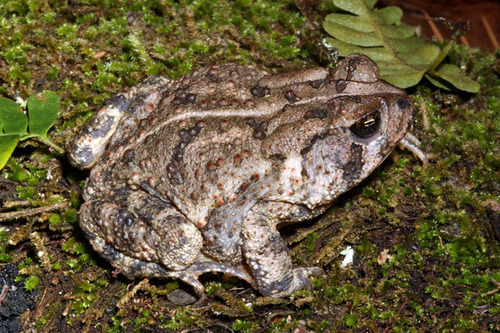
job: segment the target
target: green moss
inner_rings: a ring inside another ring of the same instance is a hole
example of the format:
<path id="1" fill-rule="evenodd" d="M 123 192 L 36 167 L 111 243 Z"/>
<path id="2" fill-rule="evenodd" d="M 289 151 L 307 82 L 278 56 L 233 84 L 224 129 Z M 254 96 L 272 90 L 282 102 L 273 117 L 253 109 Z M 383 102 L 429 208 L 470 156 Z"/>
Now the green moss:
<path id="1" fill-rule="evenodd" d="M 11 158 L 7 164 L 7 167 L 10 171 L 6 173 L 8 178 L 9 179 L 18 182 L 22 182 L 26 180 L 27 178 L 27 173 L 25 169 L 19 164 L 14 161 Z"/>
<path id="2" fill-rule="evenodd" d="M 328 330 L 331 326 L 332 325 L 330 321 L 326 320 L 323 320 L 318 323 L 314 322 L 309 322 L 308 324 L 314 331 L 315 332 L 323 332 L 328 331 Z"/>
<path id="3" fill-rule="evenodd" d="M 58 66 L 54 65 L 53 66 L 52 65 L 48 71 L 47 76 L 47 77 L 48 80 L 52 81 L 56 80 L 59 76 L 60 72 L 60 68 Z"/>
<path id="4" fill-rule="evenodd" d="M 177 330 L 184 327 L 189 327 L 194 325 L 198 326 L 199 322 L 200 314 L 195 310 L 188 308 L 182 308 L 175 312 L 175 314 L 170 318 L 165 318 L 164 322 L 159 325 L 159 328 L 164 329 Z"/>
<path id="5" fill-rule="evenodd" d="M 318 238 L 319 238 L 319 234 L 315 232 L 308 236 L 305 242 L 306 244 L 306 250 L 309 255 L 312 254 L 313 250 L 315 249 L 315 245 Z"/>
<path id="6" fill-rule="evenodd" d="M 8 249 L 7 243 L 9 238 L 9 234 L 5 231 L 1 229 L 0 230 L 0 262 L 4 263 L 8 263 L 12 259 L 13 255 Z"/>
<path id="7" fill-rule="evenodd" d="M 71 308 L 72 311 L 79 315 L 84 314 L 87 309 L 92 305 L 96 298 L 96 294 L 92 293 L 85 293 L 81 290 L 77 288 L 77 289 L 73 291 L 73 293 L 76 297 L 75 301 L 72 303 Z"/>
<path id="8" fill-rule="evenodd" d="M 77 223 L 78 219 L 78 214 L 76 209 L 68 209 L 67 212 L 66 210 L 62 216 L 63 221 L 66 223 L 74 224 Z"/>
<path id="9" fill-rule="evenodd" d="M 61 219 L 60 215 L 56 214 L 51 214 L 48 220 L 50 224 L 52 224 L 57 225 L 61 223 Z"/>
<path id="10" fill-rule="evenodd" d="M 259 328 L 254 322 L 243 320 L 237 319 L 233 322 L 232 327 L 232 329 L 237 332 L 242 332 L 246 333 L 253 332 Z"/>
<path id="11" fill-rule="evenodd" d="M 39 198 L 39 194 L 36 190 L 35 188 L 26 186 L 24 187 L 17 187 L 16 189 L 18 193 L 19 198 L 21 198 L 33 201 L 37 200 Z"/>
<path id="12" fill-rule="evenodd" d="M 62 247 L 62 250 L 65 251 L 72 253 L 81 254 L 86 252 L 86 249 L 82 242 L 78 241 L 76 238 L 72 238 L 68 240 L 67 240 Z"/>
<path id="13" fill-rule="evenodd" d="M 32 275 L 31 274 L 24 282 L 24 288 L 29 291 L 33 290 L 38 287 L 39 281 L 40 283 L 40 279 L 38 276 Z"/>
<path id="14" fill-rule="evenodd" d="M 150 311 L 146 310 L 142 311 L 141 310 L 140 317 L 137 317 L 134 321 L 134 325 L 136 329 L 140 329 L 141 328 L 148 322 L 148 318 L 150 317 Z"/>

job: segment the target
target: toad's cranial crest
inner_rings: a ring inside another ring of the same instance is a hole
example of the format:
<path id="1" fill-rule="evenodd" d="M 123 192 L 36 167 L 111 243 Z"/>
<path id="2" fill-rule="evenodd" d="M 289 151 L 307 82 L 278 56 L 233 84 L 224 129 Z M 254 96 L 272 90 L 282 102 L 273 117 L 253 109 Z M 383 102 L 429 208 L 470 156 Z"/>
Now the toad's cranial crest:
<path id="1" fill-rule="evenodd" d="M 355 54 L 343 59 L 335 69 L 322 68 L 272 75 L 249 66 L 217 65 L 200 69 L 173 81 L 157 76 L 111 98 L 87 124 L 82 134 L 69 145 L 71 163 L 82 168 L 92 168 L 83 193 L 85 202 L 80 211 L 80 225 L 96 251 L 129 277 L 171 277 L 183 280 L 202 293 L 203 287 L 198 280 L 199 275 L 208 272 L 225 272 L 244 279 L 265 296 L 284 297 L 298 290 L 311 287 L 310 276 L 322 275 L 323 271 L 316 267 L 294 268 L 286 246 L 277 229 L 278 224 L 298 222 L 321 214 L 337 197 L 363 180 L 385 159 L 404 136 L 412 122 L 413 106 L 405 92 L 379 79 L 377 65 L 367 57 Z"/>

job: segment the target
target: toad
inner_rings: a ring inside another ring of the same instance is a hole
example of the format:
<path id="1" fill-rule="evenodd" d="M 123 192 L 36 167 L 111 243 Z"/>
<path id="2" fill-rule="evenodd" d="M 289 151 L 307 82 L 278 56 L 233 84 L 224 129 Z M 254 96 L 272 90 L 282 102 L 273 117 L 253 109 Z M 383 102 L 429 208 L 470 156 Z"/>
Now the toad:
<path id="1" fill-rule="evenodd" d="M 317 68 L 272 75 L 253 67 L 229 64 L 201 68 L 175 80 L 157 76 L 114 96 L 87 123 L 81 135 L 70 144 L 68 151 L 73 166 L 92 169 L 83 191 L 84 203 L 80 210 L 80 225 L 97 252 L 128 277 L 173 277 L 184 281 L 202 293 L 204 288 L 197 278 L 205 272 L 223 272 L 246 280 L 264 296 L 285 297 L 299 290 L 311 287 L 310 277 L 324 274 L 320 267 L 294 267 L 286 245 L 278 230 L 280 226 L 313 218 L 326 210 L 337 197 L 365 179 L 391 152 L 412 125 L 413 105 L 405 92 L 379 79 L 378 68 L 367 56 L 353 54 L 339 62 L 335 69 Z"/>

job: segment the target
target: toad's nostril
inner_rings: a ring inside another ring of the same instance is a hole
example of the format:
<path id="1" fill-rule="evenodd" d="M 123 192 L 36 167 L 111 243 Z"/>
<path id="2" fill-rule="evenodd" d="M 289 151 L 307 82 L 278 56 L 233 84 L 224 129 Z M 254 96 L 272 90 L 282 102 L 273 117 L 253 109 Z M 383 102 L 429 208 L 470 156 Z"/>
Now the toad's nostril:
<path id="1" fill-rule="evenodd" d="M 398 99 L 396 103 L 401 110 L 404 110 L 408 105 L 408 103 L 406 99 L 401 98 L 399 99 Z"/>

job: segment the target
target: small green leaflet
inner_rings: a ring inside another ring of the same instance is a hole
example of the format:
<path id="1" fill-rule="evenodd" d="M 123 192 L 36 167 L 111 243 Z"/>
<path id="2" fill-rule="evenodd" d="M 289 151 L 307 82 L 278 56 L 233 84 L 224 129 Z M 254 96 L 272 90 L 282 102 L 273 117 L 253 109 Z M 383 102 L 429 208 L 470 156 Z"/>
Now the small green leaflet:
<path id="1" fill-rule="evenodd" d="M 26 133 L 28 124 L 28 119 L 19 106 L 12 100 L 5 98 L 0 98 L 0 169 L 3 167 L 15 148 L 18 141 L 22 138 L 22 133 Z"/>
<path id="2" fill-rule="evenodd" d="M 47 132 L 54 124 L 57 118 L 60 106 L 60 102 L 57 94 L 51 91 L 46 91 L 42 94 L 31 95 L 28 99 L 29 125 L 29 131 L 33 134 L 37 134 L 43 137 L 47 138 Z"/>
<path id="3" fill-rule="evenodd" d="M 48 139 L 47 134 L 48 130 L 52 127 L 56 120 L 60 106 L 58 95 L 51 91 L 46 91 L 42 94 L 31 95 L 28 99 L 28 116 L 24 113 L 22 108 L 12 100 L 5 98 L 0 98 L 0 169 L 3 168 L 14 150 L 18 142 L 30 138 L 40 141 L 52 147 L 61 154 L 63 150 L 55 145 Z"/>
<path id="4" fill-rule="evenodd" d="M 439 88 L 447 90 L 452 90 L 453 88 L 472 93 L 477 93 L 480 87 L 479 83 L 466 76 L 462 74 L 457 66 L 450 64 L 443 64 L 437 67 L 437 71 L 432 75 L 429 73 L 426 74 L 426 78 L 433 84 Z"/>
<path id="5" fill-rule="evenodd" d="M 333 0 L 335 6 L 349 13 L 346 14 L 334 13 L 327 15 L 323 24 L 324 28 L 333 38 L 325 38 L 326 43 L 338 50 L 340 56 L 344 57 L 353 53 L 365 54 L 375 61 L 379 67 L 381 78 L 401 88 L 406 88 L 417 84 L 424 75 L 433 83 L 447 81 L 436 86 L 446 89 L 454 88 L 470 92 L 477 92 L 480 87 L 478 83 L 460 73 L 459 68 L 453 65 L 441 66 L 435 72 L 436 62 L 443 59 L 442 50 L 436 45 L 416 37 L 416 29 L 400 22 L 404 12 L 398 7 L 392 6 L 381 9 L 373 8 L 377 0 Z"/>

